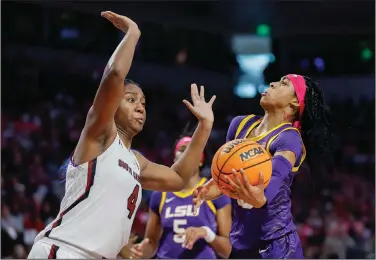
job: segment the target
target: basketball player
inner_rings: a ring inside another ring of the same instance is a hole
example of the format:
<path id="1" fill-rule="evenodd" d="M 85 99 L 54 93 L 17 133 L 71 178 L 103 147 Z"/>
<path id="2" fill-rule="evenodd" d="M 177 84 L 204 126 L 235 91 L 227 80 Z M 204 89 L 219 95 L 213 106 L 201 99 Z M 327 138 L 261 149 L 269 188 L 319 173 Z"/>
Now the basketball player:
<path id="1" fill-rule="evenodd" d="M 204 99 L 204 91 L 203 86 L 199 95 L 196 84 L 191 86 L 191 92 L 193 105 L 187 101 L 183 101 L 199 120 L 198 126 L 192 140 L 181 157 L 171 168 L 150 162 L 139 153 L 135 153 L 130 150 L 132 140 L 142 129 L 146 119 L 145 102 L 145 97 L 141 89 L 135 82 L 124 82 L 131 65 L 136 45 L 140 36 L 140 32 L 136 23 L 126 17 L 110 12 L 103 12 L 101 15 L 126 34 L 110 58 L 104 72 L 100 85 L 88 114 L 85 125 L 75 150 L 67 166 L 66 181 L 66 193 L 61 203 L 60 212 L 56 219 L 41 232 L 36 238 L 28 258 L 46 259 L 51 258 L 116 258 L 121 249 L 127 244 L 135 214 L 141 200 L 141 194 L 142 188 L 162 191 L 178 191 L 183 189 L 200 163 L 200 158 L 209 136 L 214 119 L 212 109 L 214 96 L 207 104 Z"/>
<path id="2" fill-rule="evenodd" d="M 193 191 L 196 187 L 205 183 L 207 178 L 200 178 L 200 170 L 198 167 L 195 173 L 191 178 L 188 185 L 181 192 L 153 192 L 150 202 L 149 219 L 147 225 L 145 237 L 144 241 L 139 244 L 133 246 L 129 253 L 124 252 L 122 257 L 127 258 L 152 258 L 156 253 L 157 259 L 194 259 L 198 258 L 205 259 L 216 259 L 218 255 L 224 258 L 228 258 L 231 250 L 231 245 L 229 239 L 229 234 L 231 227 L 231 202 L 229 197 L 224 196 L 212 201 L 208 201 L 202 206 L 196 215 L 193 215 L 192 196 Z M 189 136 L 183 136 L 177 143 L 175 149 L 175 161 L 177 161 L 185 150 L 192 138 Z M 201 166 L 203 166 L 204 160 L 204 154 L 202 154 L 201 161 Z"/>
<path id="3" fill-rule="evenodd" d="M 265 112 L 263 117 L 253 115 L 239 116 L 233 119 L 229 127 L 226 142 L 235 139 L 249 138 L 264 146 L 272 155 L 272 176 L 268 187 L 264 191 L 264 182 L 262 174 L 260 174 L 260 182 L 255 187 L 249 184 L 243 171 L 241 170 L 242 178 L 238 178 L 234 181 L 227 179 L 239 200 L 232 199 L 233 225 L 230 234 L 230 238 L 232 246 L 231 258 L 243 259 L 248 258 L 304 258 L 300 241 L 295 226 L 292 221 L 290 189 L 294 176 L 307 155 L 308 162 L 312 170 L 316 166 L 324 163 L 329 151 L 331 137 L 326 116 L 328 109 L 325 103 L 322 92 L 310 78 L 292 74 L 282 77 L 280 81 L 271 83 L 269 89 L 263 93 L 260 103 Z M 193 203 L 199 207 L 203 200 L 211 200 L 221 195 L 219 188 L 211 181 L 195 190 Z M 322 161 L 315 161 L 320 157 Z"/>

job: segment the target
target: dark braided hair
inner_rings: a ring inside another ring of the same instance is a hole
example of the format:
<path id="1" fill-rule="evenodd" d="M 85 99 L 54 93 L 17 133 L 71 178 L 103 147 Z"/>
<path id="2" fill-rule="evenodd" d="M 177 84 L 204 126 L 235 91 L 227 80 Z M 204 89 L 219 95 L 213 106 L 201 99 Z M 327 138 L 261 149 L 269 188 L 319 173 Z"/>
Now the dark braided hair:
<path id="1" fill-rule="evenodd" d="M 329 108 L 325 102 L 323 92 L 311 78 L 303 76 L 307 87 L 305 98 L 305 106 L 301 120 L 301 133 L 304 144 L 306 148 L 307 156 L 307 161 L 310 168 L 310 172 L 320 174 L 327 170 L 331 163 L 332 155 L 334 148 L 334 142 L 335 140 L 331 130 L 331 126 L 328 118 L 330 115 Z"/>

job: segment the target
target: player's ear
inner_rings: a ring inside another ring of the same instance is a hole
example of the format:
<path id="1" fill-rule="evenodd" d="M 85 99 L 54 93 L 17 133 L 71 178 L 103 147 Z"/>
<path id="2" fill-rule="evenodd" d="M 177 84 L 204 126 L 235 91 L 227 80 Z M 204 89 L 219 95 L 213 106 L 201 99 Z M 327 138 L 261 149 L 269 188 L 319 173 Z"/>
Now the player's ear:
<path id="1" fill-rule="evenodd" d="M 297 112 L 298 113 L 300 105 L 297 98 L 295 97 L 290 101 L 289 106 L 292 110 L 292 114 L 294 114 L 294 116 Z"/>

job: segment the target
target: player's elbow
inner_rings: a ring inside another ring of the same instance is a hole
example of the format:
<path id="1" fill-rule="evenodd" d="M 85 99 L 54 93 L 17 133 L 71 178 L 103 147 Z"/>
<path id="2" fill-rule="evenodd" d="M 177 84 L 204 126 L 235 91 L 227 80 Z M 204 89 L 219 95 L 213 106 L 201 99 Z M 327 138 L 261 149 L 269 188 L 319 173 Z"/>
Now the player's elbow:
<path id="1" fill-rule="evenodd" d="M 189 179 L 188 181 L 184 181 L 184 179 L 179 176 L 177 176 L 177 178 L 173 180 L 175 181 L 173 183 L 172 182 L 170 186 L 171 188 L 171 192 L 178 192 L 184 189 L 188 183 Z"/>
<path id="2" fill-rule="evenodd" d="M 121 67 L 119 65 L 115 64 L 111 64 L 106 71 L 104 77 L 105 78 L 109 79 L 109 78 L 122 80 L 122 81 L 124 80 L 126 75 L 122 71 Z"/>

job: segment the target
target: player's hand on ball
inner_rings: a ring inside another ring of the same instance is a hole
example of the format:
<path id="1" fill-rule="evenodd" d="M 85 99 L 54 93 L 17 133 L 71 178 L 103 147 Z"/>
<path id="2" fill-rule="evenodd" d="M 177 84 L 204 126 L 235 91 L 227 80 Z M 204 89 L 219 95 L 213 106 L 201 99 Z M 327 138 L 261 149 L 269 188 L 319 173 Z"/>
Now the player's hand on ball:
<path id="1" fill-rule="evenodd" d="M 191 84 L 191 97 L 193 105 L 188 101 L 187 100 L 183 100 L 183 102 L 193 114 L 197 117 L 199 121 L 203 122 L 208 123 L 211 127 L 214 121 L 214 116 L 212 108 L 212 106 L 216 98 L 216 96 L 212 96 L 212 98 L 207 102 L 205 101 L 204 90 L 204 86 L 200 86 L 200 94 L 198 91 L 197 85 L 195 84 Z"/>
<path id="2" fill-rule="evenodd" d="M 182 245 L 183 248 L 186 248 L 190 250 L 192 249 L 194 244 L 198 239 L 205 238 L 205 237 L 207 234 L 206 230 L 201 227 L 190 227 L 186 229 L 185 230 L 183 233 L 177 234 L 179 237 L 185 237 L 184 241 Z"/>
<path id="3" fill-rule="evenodd" d="M 141 243 L 133 245 L 130 250 L 130 259 L 138 259 L 142 258 L 143 254 L 143 250 L 145 245 L 149 243 L 149 239 L 147 238 L 145 238 Z"/>
<path id="4" fill-rule="evenodd" d="M 101 12 L 101 16 L 105 18 L 109 21 L 116 27 L 121 30 L 125 33 L 129 30 L 134 30 L 134 32 L 136 32 L 140 33 L 139 29 L 137 24 L 129 18 L 125 16 L 120 15 L 110 11 L 103 11 L 105 12 Z"/>
<path id="5" fill-rule="evenodd" d="M 259 183 L 256 185 L 251 185 L 248 181 L 243 169 L 240 169 L 241 177 L 240 179 L 235 169 L 232 169 L 233 175 L 235 180 L 233 181 L 228 177 L 226 176 L 227 181 L 228 181 L 232 188 L 232 191 L 229 191 L 240 199 L 256 208 L 260 208 L 266 204 L 266 198 L 264 192 L 264 177 L 262 173 L 260 173 L 259 178 Z"/>

